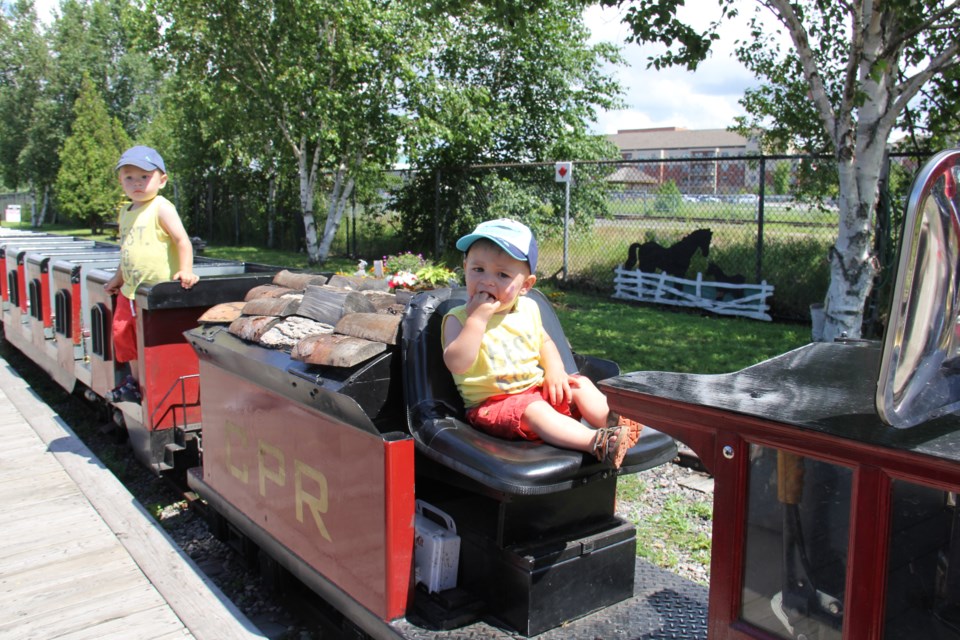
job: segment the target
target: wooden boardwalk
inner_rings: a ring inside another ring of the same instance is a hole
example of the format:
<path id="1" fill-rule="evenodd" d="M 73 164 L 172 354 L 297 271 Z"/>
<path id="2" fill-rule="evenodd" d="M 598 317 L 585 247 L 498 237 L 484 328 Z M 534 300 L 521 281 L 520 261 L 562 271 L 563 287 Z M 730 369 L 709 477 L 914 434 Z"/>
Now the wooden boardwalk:
<path id="1" fill-rule="evenodd" d="M 72 431 L 38 398 L 4 360 L 0 359 L 0 639 L 133 639 L 176 639 L 219 640 L 265 638 L 256 627 L 207 579 Z"/>

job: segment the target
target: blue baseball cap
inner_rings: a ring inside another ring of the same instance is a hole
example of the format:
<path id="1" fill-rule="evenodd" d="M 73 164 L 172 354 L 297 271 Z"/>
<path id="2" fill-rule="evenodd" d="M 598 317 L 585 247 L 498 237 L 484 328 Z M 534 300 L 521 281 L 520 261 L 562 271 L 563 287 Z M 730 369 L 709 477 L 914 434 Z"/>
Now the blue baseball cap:
<path id="1" fill-rule="evenodd" d="M 538 254 L 538 248 L 536 240 L 530 229 L 522 223 L 509 219 L 497 219 L 479 224 L 472 233 L 461 237 L 456 244 L 457 249 L 466 252 L 475 241 L 482 238 L 487 239 L 495 243 L 515 259 L 529 263 L 531 273 L 535 272 Z"/>
<path id="2" fill-rule="evenodd" d="M 164 162 L 161 156 L 155 149 L 145 146 L 135 146 L 126 150 L 120 158 L 116 166 L 115 170 L 119 170 L 122 166 L 127 165 L 135 166 L 146 171 L 151 171 L 158 169 L 166 174 Z"/>

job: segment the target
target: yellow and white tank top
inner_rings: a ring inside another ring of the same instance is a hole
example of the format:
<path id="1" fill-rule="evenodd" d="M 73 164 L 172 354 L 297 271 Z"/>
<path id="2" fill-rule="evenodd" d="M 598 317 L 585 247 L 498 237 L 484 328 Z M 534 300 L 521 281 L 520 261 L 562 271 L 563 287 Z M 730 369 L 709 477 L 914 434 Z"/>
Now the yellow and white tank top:
<path id="1" fill-rule="evenodd" d="M 544 332 L 537 303 L 524 296 L 520 296 L 513 310 L 504 314 L 495 314 L 488 323 L 477 359 L 466 373 L 452 375 L 467 408 L 475 406 L 490 397 L 496 395 L 519 393 L 542 383 L 544 373 L 540 365 L 540 353 Z M 466 321 L 466 308 L 464 304 L 449 311 L 443 319 L 454 316 L 464 325 Z"/>
<path id="2" fill-rule="evenodd" d="M 170 280 L 179 269 L 179 264 L 177 248 L 171 237 L 161 227 L 158 216 L 160 204 L 169 202 L 160 195 L 146 203 L 129 205 L 121 211 L 119 219 L 119 228 L 121 239 L 121 259 L 120 266 L 124 281 L 120 292 L 129 299 L 133 299 L 138 286 L 145 282 L 156 282 Z"/>

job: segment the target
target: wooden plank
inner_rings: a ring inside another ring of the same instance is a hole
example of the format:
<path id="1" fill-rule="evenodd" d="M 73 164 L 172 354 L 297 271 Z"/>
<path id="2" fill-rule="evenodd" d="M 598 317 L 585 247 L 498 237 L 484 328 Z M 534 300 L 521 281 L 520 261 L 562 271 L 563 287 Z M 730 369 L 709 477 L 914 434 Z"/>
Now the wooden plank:
<path id="1" fill-rule="evenodd" d="M 244 297 L 244 301 L 248 301 L 262 297 L 279 297 L 286 294 L 295 293 L 296 291 L 287 287 L 283 287 L 272 284 L 267 284 L 263 285 L 259 285 L 250 289 Z"/>
<path id="2" fill-rule="evenodd" d="M 230 323 L 242 315 L 245 302 L 239 301 L 234 302 L 229 302 L 218 304 L 210 308 L 206 311 L 198 318 L 198 322 L 203 323 Z"/>
<path id="3" fill-rule="evenodd" d="M 279 318 L 268 316 L 242 316 L 230 324 L 229 328 L 229 332 L 245 340 L 254 342 L 258 341 L 261 336 L 274 325 L 279 322 Z"/>
<path id="4" fill-rule="evenodd" d="M 122 546 L 118 544 L 111 544 L 99 549 L 94 549 L 85 553 L 77 554 L 58 562 L 34 565 L 18 572 L 9 572 L 5 570 L 0 583 L 0 604 L 6 598 L 32 594 L 39 591 L 56 590 L 62 584 L 82 582 L 88 577 L 93 576 L 102 571 L 114 571 L 126 565 L 138 570 Z"/>
<path id="5" fill-rule="evenodd" d="M 337 333 L 396 346 L 402 316 L 377 313 L 352 313 L 343 316 L 334 327 Z"/>
<path id="6" fill-rule="evenodd" d="M 301 291 L 310 285 L 315 285 L 319 286 L 327 283 L 328 278 L 322 274 L 292 272 L 288 270 L 281 270 L 273 277 L 273 283 L 279 286 Z"/>
<path id="7" fill-rule="evenodd" d="M 370 313 L 377 311 L 372 302 L 360 292 L 329 286 L 312 286 L 307 286 L 298 314 L 326 324 L 335 325 L 344 314 L 361 312 Z"/>
<path id="8" fill-rule="evenodd" d="M 277 298 L 270 297 L 258 298 L 245 303 L 242 310 L 243 315 L 254 316 L 265 316 L 284 317 L 296 314 L 303 296 L 299 294 L 286 294 Z"/>
<path id="9" fill-rule="evenodd" d="M 117 619 L 109 619 L 92 627 L 81 629 L 64 636 L 60 636 L 57 640 L 101 640 L 108 637 L 122 639 L 135 638 L 139 640 L 188 640 L 194 636 L 185 630 L 182 624 L 166 606 L 161 606 L 134 612 Z"/>
<path id="10" fill-rule="evenodd" d="M 312 364 L 339 367 L 352 367 L 385 351 L 387 347 L 384 343 L 371 341 L 344 335 L 330 334 L 309 337 L 299 342 L 290 353 L 292 358 Z"/>
<path id="11" fill-rule="evenodd" d="M 104 548 L 116 542 L 109 536 L 109 531 L 103 530 L 98 531 L 87 529 L 81 534 L 68 531 L 57 538 L 46 538 L 31 544 L 21 544 L 12 549 L 4 548 L 2 559 L 4 571 L 12 573 L 25 570 L 34 565 L 61 561 L 70 557 Z"/>
<path id="12" fill-rule="evenodd" d="M 164 606 L 163 600 L 149 583 L 141 582 L 140 586 L 111 591 L 105 590 L 78 601 L 71 601 L 59 607 L 52 607 L 36 612 L 19 605 L 9 614 L 12 620 L 5 624 L 0 624 L 0 637 L 12 633 L 15 629 L 16 634 L 8 637 L 27 638 L 61 638 L 118 618 L 123 618 L 131 614 L 151 610 L 160 611 Z"/>
<path id="13" fill-rule="evenodd" d="M 376 291 L 362 291 L 363 295 L 372 303 L 377 312 L 383 312 L 388 311 L 398 306 L 402 309 L 403 305 L 399 303 L 396 294 L 390 292 Z"/>
<path id="14" fill-rule="evenodd" d="M 386 279 L 344 275 L 340 274 L 334 274 L 327 283 L 331 286 L 348 289 L 356 291 L 378 291 L 387 292 L 391 289 Z"/>

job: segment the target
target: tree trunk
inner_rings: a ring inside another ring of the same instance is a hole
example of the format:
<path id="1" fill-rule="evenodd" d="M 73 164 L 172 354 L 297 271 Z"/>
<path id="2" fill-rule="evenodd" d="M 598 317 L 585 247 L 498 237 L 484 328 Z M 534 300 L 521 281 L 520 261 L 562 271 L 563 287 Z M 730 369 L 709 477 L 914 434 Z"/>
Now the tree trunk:
<path id="1" fill-rule="evenodd" d="M 330 196 L 327 217 L 319 251 L 322 261 L 326 260 L 329 254 L 332 243 L 340 224 L 354 186 L 354 179 L 344 177 L 345 171 L 341 169 L 337 174 Z"/>
<path id="2" fill-rule="evenodd" d="M 307 142 L 302 137 L 298 157 L 301 209 L 305 233 L 305 244 L 308 257 L 308 263 L 312 265 L 321 262 L 321 256 L 318 248 L 316 224 L 313 209 L 315 195 L 314 191 L 319 160 L 320 147 L 319 142 L 313 155 L 312 166 L 308 167 Z"/>
<path id="3" fill-rule="evenodd" d="M 275 247 L 275 228 L 276 210 L 277 188 L 277 182 L 276 173 L 271 173 L 268 182 L 267 224 L 267 247 L 271 249 Z"/>
<path id="4" fill-rule="evenodd" d="M 860 339 L 866 301 L 870 293 L 877 270 L 873 247 L 876 208 L 879 198 L 879 181 L 885 157 L 885 148 L 891 129 L 889 85 L 862 77 L 862 85 L 866 98 L 857 111 L 856 123 L 849 126 L 846 131 L 837 131 L 836 141 L 840 196 L 839 203 L 839 230 L 836 243 L 829 252 L 831 278 L 825 302 L 825 320 L 823 341 L 832 341 L 838 338 Z"/>

